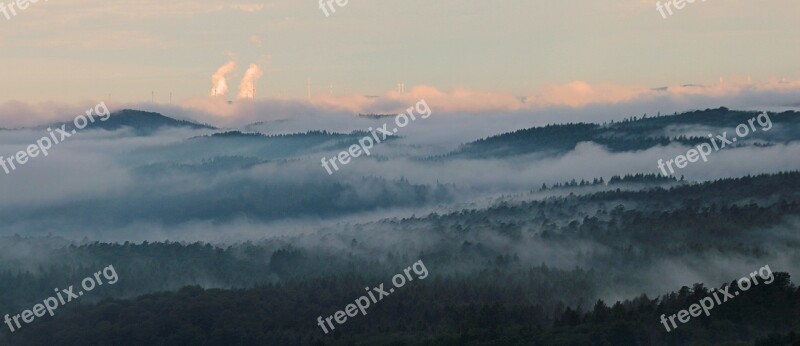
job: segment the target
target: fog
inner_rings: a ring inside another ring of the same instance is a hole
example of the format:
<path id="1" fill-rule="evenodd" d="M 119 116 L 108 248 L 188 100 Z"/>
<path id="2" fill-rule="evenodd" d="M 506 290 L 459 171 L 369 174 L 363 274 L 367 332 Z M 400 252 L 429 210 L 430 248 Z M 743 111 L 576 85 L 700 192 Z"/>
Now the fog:
<path id="1" fill-rule="evenodd" d="M 632 260 L 620 252 L 621 245 L 584 237 L 555 240 L 545 238 L 544 229 L 569 225 L 620 205 L 632 210 L 651 211 L 652 204 L 620 199 L 572 205 L 574 198 L 602 191 L 641 191 L 653 186 L 645 184 L 604 184 L 539 191 L 547 185 L 642 173 L 659 175 L 658 160 L 673 160 L 694 147 L 675 141 L 641 150 L 615 150 L 586 140 L 563 152 L 536 151 L 497 156 L 447 156 L 476 140 L 530 127 L 571 122 L 607 123 L 628 118 L 723 106 L 734 109 L 777 110 L 797 99 L 793 92 L 744 89 L 734 95 L 656 94 L 613 103 L 589 103 L 580 107 L 550 104 L 544 107 L 499 107 L 479 113 L 462 113 L 446 96 L 431 100 L 432 117 L 412 121 L 391 139 L 373 146 L 371 156 L 359 156 L 329 175 L 319 160 L 332 158 L 384 123 L 396 128 L 392 117 L 376 119 L 357 116 L 352 109 L 287 100 L 267 100 L 229 105 L 183 106 L 112 104 L 113 111 L 128 108 L 158 111 L 169 117 L 220 126 L 220 130 L 169 128 L 144 136 L 128 128 L 115 131 L 84 129 L 7 174 L 0 171 L 0 236 L 36 237 L 26 244 L 5 248 L 0 257 L 3 266 L 31 271 L 67 260 L 50 254 L 70 244 L 89 244 L 93 242 L 198 241 L 225 247 L 252 241 L 272 249 L 287 244 L 314 253 L 351 254 L 365 261 L 390 261 L 390 255 L 450 254 L 456 256 L 436 275 L 467 274 L 485 267 L 497 254 L 513 254 L 522 268 L 545 265 L 568 272 L 577 267 L 592 269 L 599 276 L 597 298 L 614 301 L 646 293 L 653 296 L 698 281 L 716 285 L 736 279 L 768 263 L 774 271 L 796 273 L 800 260 L 790 246 L 800 241 L 795 232 L 799 222 L 791 216 L 775 225 L 746 229 L 726 240 L 758 245 L 765 253 L 757 256 L 733 249 L 649 256 L 645 246 L 632 241 L 633 254 L 649 260 Z M 707 156 L 709 162 L 697 161 L 675 172 L 675 181 L 661 181 L 660 186 L 669 187 L 765 173 L 800 170 L 799 124 L 775 121 L 774 127 Z M 28 105 L 11 103 L 0 106 L 1 127 L 22 129 L 0 131 L 0 156 L 11 157 L 49 133 L 44 125 L 70 120 L 71 109 L 62 105 Z M 670 123 L 647 134 L 651 136 L 686 137 L 733 132 L 732 128 Z M 377 113 L 416 103 L 402 97 L 367 105 L 365 110 Z M 526 214 L 507 216 L 495 208 L 524 206 L 547 201 L 551 204 Z M 209 272 L 196 280 L 208 286 L 222 285 Z M 266 136 L 216 135 L 233 130 Z M 322 129 L 328 134 L 305 134 Z M 678 246 L 691 240 L 677 238 Z"/>
<path id="2" fill-rule="evenodd" d="M 320 164 L 321 157 L 331 158 L 357 141 L 363 133 L 312 142 L 297 136 L 298 149 L 289 150 L 285 143 L 268 138 L 253 140 L 203 137 L 218 131 L 176 129 L 161 131 L 149 136 L 137 136 L 127 130 L 113 131 L 85 130 L 54 146 L 46 157 L 40 155 L 0 178 L 0 208 L 6 221 L 0 229 L 0 234 L 46 234 L 53 231 L 73 237 L 125 240 L 126 229 L 131 229 L 131 240 L 141 240 L 143 234 L 152 234 L 157 239 L 189 238 L 203 241 L 202 223 L 221 231 L 228 223 L 234 229 L 240 228 L 240 222 L 256 224 L 263 222 L 334 222 L 357 215 L 370 220 L 387 213 L 415 210 L 430 210 L 441 204 L 457 205 L 492 196 L 536 190 L 542 185 L 600 178 L 639 173 L 660 173 L 656 162 L 685 154 L 692 147 L 676 144 L 635 151 L 613 152 L 593 142 L 579 143 L 574 150 L 555 156 L 534 154 L 485 159 L 420 160 L 453 151 L 465 143 L 502 132 L 548 122 L 539 118 L 516 113 L 495 115 L 437 116 L 436 109 L 428 119 L 418 118 L 399 130 L 397 139 L 376 144 L 370 156 L 357 157 L 330 176 Z M 748 146 L 724 149 L 710 154 L 708 162 L 699 161 L 677 170 L 675 176 L 697 181 L 800 169 L 800 161 L 794 160 L 800 153 L 800 142 L 787 142 L 765 147 Z M 329 213 L 306 207 L 284 210 L 280 216 L 260 217 L 261 209 L 231 210 L 225 205 L 215 205 L 211 200 L 228 203 L 227 195 L 237 196 L 242 205 L 256 205 L 264 199 L 276 199 L 280 190 L 310 200 L 319 199 L 318 190 L 332 186 L 345 186 L 344 194 L 334 194 L 329 202 L 340 211 Z M 375 127 L 391 118 L 377 120 L 350 116 L 312 115 L 261 125 L 271 134 L 289 134 L 312 130 L 325 130 L 343 133 Z M 9 157 L 48 134 L 44 129 L 5 131 L 0 138 L 0 152 Z M 733 130 L 704 127 L 670 126 L 663 132 L 669 135 L 699 135 Z M 429 192 L 411 197 L 413 188 L 392 185 L 402 181 L 418 186 L 434 187 L 441 183 L 448 194 L 448 198 L 432 198 Z M 222 169 L 211 169 L 203 163 L 221 156 L 240 156 L 251 161 Z M 590 107 L 586 109 L 553 111 L 550 120 L 600 113 Z M 766 135 L 782 137 L 782 133 L 795 131 L 776 126 Z M 254 237 L 271 235 L 250 229 L 242 232 Z M 229 237 L 241 232 L 216 231 Z M 601 114 L 583 120 L 604 119 Z"/>

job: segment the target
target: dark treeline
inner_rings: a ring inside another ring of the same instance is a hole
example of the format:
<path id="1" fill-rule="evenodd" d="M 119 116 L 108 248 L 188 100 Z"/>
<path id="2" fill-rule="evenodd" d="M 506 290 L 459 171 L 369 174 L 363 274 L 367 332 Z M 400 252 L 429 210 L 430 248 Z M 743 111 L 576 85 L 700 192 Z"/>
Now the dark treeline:
<path id="1" fill-rule="evenodd" d="M 613 152 L 637 151 L 675 143 L 691 146 L 709 142 L 708 138 L 701 136 L 670 135 L 669 128 L 692 126 L 705 126 L 719 129 L 732 135 L 736 126 L 758 116 L 759 112 L 733 111 L 723 107 L 716 109 L 708 109 L 667 116 L 631 118 L 624 121 L 605 124 L 592 124 L 584 123 L 551 125 L 519 130 L 490 137 L 465 144 L 456 151 L 439 158 L 494 158 L 526 154 L 559 155 L 574 150 L 579 142 L 593 142 L 604 146 Z M 762 146 L 800 140 L 800 112 L 787 111 L 782 113 L 771 113 L 770 118 L 773 125 L 783 129 L 779 131 L 759 131 L 750 133 L 747 139 L 757 141 L 751 144 Z M 737 142 L 736 146 L 744 146 L 748 144 Z"/>
<path id="2" fill-rule="evenodd" d="M 657 186 L 663 185 L 666 183 L 678 181 L 678 179 L 674 177 L 668 177 L 658 174 L 648 174 L 639 173 L 635 174 L 627 174 L 623 176 L 612 176 L 606 184 L 604 178 L 595 178 L 590 181 L 583 180 L 578 181 L 573 178 L 571 181 L 562 183 L 560 182 L 553 184 L 549 187 L 545 184 L 539 189 L 540 192 L 555 189 L 592 186 L 613 185 L 619 185 L 633 183 L 638 183 Z"/>
<path id="3" fill-rule="evenodd" d="M 357 315 L 326 336 L 316 324 L 316 316 L 327 316 L 362 294 L 363 276 L 350 274 L 265 286 L 244 290 L 205 290 L 199 287 L 186 287 L 175 293 L 148 294 L 131 300 L 108 299 L 95 305 L 77 306 L 57 317 L 36 322 L 5 338 L 7 344 L 39 345 L 377 345 L 665 345 L 746 343 L 761 346 L 789 344 L 800 339 L 800 291 L 791 283 L 787 273 L 776 273 L 774 283 L 756 286 L 743 294 L 712 309 L 708 318 L 702 315 L 668 333 L 659 322 L 660 315 L 675 313 L 709 295 L 709 290 L 701 284 L 683 288 L 655 300 L 644 296 L 610 305 L 598 300 L 589 311 L 583 312 L 559 305 L 552 307 L 530 304 L 523 299 L 526 293 L 515 286 L 506 286 L 503 279 L 493 284 L 490 276 L 470 280 L 444 279 L 414 282 L 372 306 L 366 316 Z"/>
<path id="4" fill-rule="evenodd" d="M 785 342 L 797 328 L 797 289 L 789 284 L 787 276 L 779 276 L 764 292 L 752 290 L 714 311 L 710 318 L 694 320 L 670 333 L 660 330 L 659 314 L 687 308 L 703 292 L 703 286 L 681 289 L 688 282 L 666 285 L 652 280 L 662 264 L 699 263 L 710 264 L 741 259 L 785 271 L 774 258 L 790 261 L 798 243 L 794 230 L 800 211 L 800 171 L 720 180 L 697 184 L 641 175 L 615 178 L 603 191 L 543 198 L 534 194 L 497 199 L 488 205 L 449 212 L 326 227 L 304 236 L 288 236 L 228 245 L 165 242 L 108 244 L 85 241 L 76 244 L 56 238 L 3 238 L 0 244 L 0 313 L 17 314 L 52 295 L 53 288 L 78 284 L 81 279 L 112 263 L 119 275 L 119 283 L 92 292 L 51 318 L 39 320 L 5 339 L 13 344 L 99 344 L 331 344 L 571 344 L 630 345 L 740 342 Z M 388 281 L 394 273 L 423 258 L 432 276 L 403 288 L 379 304 L 363 318 L 357 318 L 325 337 L 314 323 L 317 316 L 332 314 L 362 294 L 364 287 Z M 648 292 L 655 296 L 678 290 L 656 301 L 642 297 L 626 302 L 613 302 Z M 703 282 L 717 288 L 721 282 Z"/>
<path id="5" fill-rule="evenodd" d="M 127 128 L 132 131 L 136 136 L 146 136 L 151 135 L 157 131 L 172 128 L 182 128 L 198 130 L 212 130 L 217 128 L 212 126 L 184 120 L 179 120 L 164 116 L 158 113 L 141 111 L 137 110 L 125 109 L 111 114 L 107 120 L 102 121 L 99 116 L 95 115 L 96 120 L 93 122 L 89 122 L 85 129 L 115 131 Z M 65 123 L 67 131 L 78 130 L 72 121 Z"/>

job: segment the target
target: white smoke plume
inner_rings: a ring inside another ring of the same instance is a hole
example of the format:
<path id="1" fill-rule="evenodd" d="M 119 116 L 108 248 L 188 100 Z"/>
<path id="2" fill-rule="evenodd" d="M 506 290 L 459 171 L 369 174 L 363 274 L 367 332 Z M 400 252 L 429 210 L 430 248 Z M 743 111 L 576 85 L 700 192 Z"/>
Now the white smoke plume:
<path id="1" fill-rule="evenodd" d="M 223 96 L 228 92 L 228 87 L 226 79 L 226 75 L 233 71 L 236 67 L 235 61 L 231 60 L 219 68 L 212 76 L 212 89 L 210 93 L 211 96 Z"/>
<path id="2" fill-rule="evenodd" d="M 250 98 L 254 98 L 255 90 L 255 84 L 258 80 L 263 74 L 263 72 L 259 66 L 255 64 L 250 64 L 240 84 L 239 89 L 239 93 L 238 98 L 241 99 Z"/>

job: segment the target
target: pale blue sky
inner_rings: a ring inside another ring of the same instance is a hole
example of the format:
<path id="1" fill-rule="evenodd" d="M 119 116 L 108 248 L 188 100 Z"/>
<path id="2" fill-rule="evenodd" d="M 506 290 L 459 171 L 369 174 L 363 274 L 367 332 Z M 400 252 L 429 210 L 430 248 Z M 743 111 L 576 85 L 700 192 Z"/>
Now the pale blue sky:
<path id="1" fill-rule="evenodd" d="M 8 21 L 0 14 L 0 101 L 70 101 L 104 98 L 125 102 L 149 100 L 151 89 L 156 91 L 158 101 L 165 102 L 171 90 L 176 100 L 206 96 L 211 88 L 211 75 L 234 54 L 238 67 L 229 77 L 228 84 L 235 89 L 249 64 L 260 64 L 265 74 L 257 83 L 259 96 L 277 96 L 284 90 L 289 97 L 305 97 L 307 78 L 311 78 L 316 92 L 327 92 L 331 82 L 336 93 L 381 94 L 395 88 L 396 83 L 431 86 L 444 90 L 459 88 L 526 95 L 546 87 L 579 81 L 597 84 L 652 86 L 716 82 L 720 76 L 766 80 L 770 78 L 800 79 L 800 2 L 793 0 L 711 0 L 689 4 L 666 20 L 655 10 L 655 1 L 537 0 L 476 1 L 472 0 L 352 1 L 327 18 L 315 1 L 256 1 L 248 2 L 135 0 L 76 0 L 37 2 Z"/>

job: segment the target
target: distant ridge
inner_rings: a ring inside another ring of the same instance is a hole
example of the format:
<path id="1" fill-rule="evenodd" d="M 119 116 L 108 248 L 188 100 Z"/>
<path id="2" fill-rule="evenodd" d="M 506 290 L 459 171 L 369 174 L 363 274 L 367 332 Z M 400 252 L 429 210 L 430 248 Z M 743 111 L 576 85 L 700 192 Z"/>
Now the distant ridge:
<path id="1" fill-rule="evenodd" d="M 602 124 L 588 123 L 576 123 L 554 124 L 523 129 L 496 135 L 464 144 L 456 151 L 438 158 L 492 158 L 531 154 L 558 155 L 574 150 L 579 142 L 592 142 L 601 145 L 614 152 L 645 150 L 657 146 L 664 146 L 675 143 L 691 146 L 707 142 L 707 138 L 703 136 L 670 136 L 667 131 L 669 127 L 692 126 L 703 126 L 730 131 L 738 125 L 760 114 L 760 112 L 731 110 L 724 107 L 686 112 L 681 114 L 634 117 Z M 763 145 L 796 141 L 800 141 L 800 135 L 791 129 L 800 127 L 800 112 L 786 111 L 781 113 L 770 113 L 771 121 L 775 124 L 788 130 L 778 133 L 759 133 L 751 136 L 751 140 L 761 140 Z M 741 142 L 736 145 L 746 145 Z"/>
<path id="2" fill-rule="evenodd" d="M 110 130 L 108 131 L 118 130 L 126 127 L 131 128 L 138 134 L 143 135 L 151 134 L 163 128 L 178 128 L 203 129 L 217 129 L 209 125 L 171 118 L 158 113 L 141 111 L 129 109 L 125 109 L 114 113 L 105 121 L 97 121 L 93 124 L 91 124 L 86 128 Z"/>
<path id="3" fill-rule="evenodd" d="M 113 112 L 107 120 L 103 121 L 98 117 L 94 116 L 96 122 L 88 124 L 83 130 L 100 130 L 114 131 L 126 128 L 132 129 L 136 135 L 143 136 L 150 135 L 159 130 L 170 128 L 184 128 L 201 130 L 202 129 L 216 130 L 217 128 L 209 125 L 183 120 L 179 120 L 165 116 L 159 113 L 142 111 L 129 109 Z M 67 122 L 47 125 L 38 128 L 59 127 L 65 124 L 68 131 L 77 130 L 73 122 Z"/>

